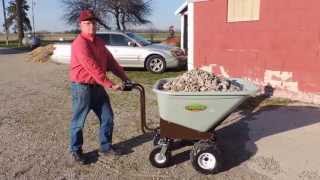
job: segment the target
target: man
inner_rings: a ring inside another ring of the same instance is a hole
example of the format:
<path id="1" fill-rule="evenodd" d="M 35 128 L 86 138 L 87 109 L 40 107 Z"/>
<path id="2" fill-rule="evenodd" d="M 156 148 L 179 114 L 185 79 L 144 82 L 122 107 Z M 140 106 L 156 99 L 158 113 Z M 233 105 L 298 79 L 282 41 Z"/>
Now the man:
<path id="1" fill-rule="evenodd" d="M 90 110 L 93 110 L 98 117 L 100 122 L 99 138 L 100 142 L 100 154 L 107 155 L 117 155 L 118 151 L 112 147 L 113 119 L 113 113 L 108 96 L 105 89 L 117 91 L 121 90 L 122 86 L 119 84 L 115 84 L 107 78 L 106 71 L 110 71 L 123 81 L 129 80 L 127 76 L 121 67 L 115 60 L 110 52 L 105 47 L 104 41 L 96 36 L 96 18 L 94 14 L 91 10 L 84 10 L 80 12 L 79 23 L 81 32 L 72 43 L 70 71 L 70 78 L 72 82 L 71 86 L 72 98 L 72 107 L 73 113 L 70 128 L 70 149 L 73 159 L 81 164 L 86 163 L 82 153 L 83 137 L 82 130 L 84 126 L 85 120 Z"/>

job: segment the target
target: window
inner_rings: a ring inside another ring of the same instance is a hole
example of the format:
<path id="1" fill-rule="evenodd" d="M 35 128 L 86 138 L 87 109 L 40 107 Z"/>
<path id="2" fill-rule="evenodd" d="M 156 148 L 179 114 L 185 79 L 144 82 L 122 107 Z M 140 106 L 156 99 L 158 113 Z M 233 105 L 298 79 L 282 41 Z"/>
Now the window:
<path id="1" fill-rule="evenodd" d="M 126 33 L 128 36 L 138 42 L 140 45 L 145 46 L 152 44 L 151 42 L 146 40 L 147 39 L 143 39 L 145 38 L 141 36 L 133 33 Z"/>
<path id="2" fill-rule="evenodd" d="M 111 44 L 110 43 L 110 35 L 108 34 L 97 34 L 97 36 L 104 40 L 104 41 L 106 44 L 107 45 Z"/>
<path id="3" fill-rule="evenodd" d="M 228 16 L 227 21 L 230 22 L 248 21 L 252 21 L 259 20 L 260 18 L 260 0 L 228 0 Z"/>
<path id="4" fill-rule="evenodd" d="M 122 35 L 118 34 L 110 34 L 110 45 L 115 46 L 128 46 L 128 42 L 131 41 L 126 37 Z"/>

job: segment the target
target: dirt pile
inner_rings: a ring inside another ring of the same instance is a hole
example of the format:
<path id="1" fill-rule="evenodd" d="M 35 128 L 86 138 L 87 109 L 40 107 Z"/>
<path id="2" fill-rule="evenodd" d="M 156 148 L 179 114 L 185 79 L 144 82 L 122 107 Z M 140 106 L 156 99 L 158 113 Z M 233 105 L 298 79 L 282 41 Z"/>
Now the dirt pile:
<path id="1" fill-rule="evenodd" d="M 180 76 L 179 76 L 174 79 L 167 82 L 162 86 L 162 90 L 168 91 L 183 92 L 194 92 L 215 91 L 240 91 L 241 89 L 239 84 L 228 79 L 221 77 L 215 75 L 205 71 L 197 69 L 186 72 Z"/>
<path id="2" fill-rule="evenodd" d="M 35 49 L 29 53 L 28 54 L 28 61 L 42 63 L 47 62 L 52 54 L 53 54 L 54 49 L 55 49 L 53 45 L 51 44 L 48 45 L 39 47 Z"/>

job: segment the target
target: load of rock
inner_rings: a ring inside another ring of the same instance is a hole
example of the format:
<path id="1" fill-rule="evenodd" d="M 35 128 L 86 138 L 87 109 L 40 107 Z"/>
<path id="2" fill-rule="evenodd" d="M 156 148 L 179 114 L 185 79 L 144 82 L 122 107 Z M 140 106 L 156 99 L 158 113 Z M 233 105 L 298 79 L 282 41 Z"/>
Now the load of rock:
<path id="1" fill-rule="evenodd" d="M 163 84 L 161 89 L 165 91 L 184 92 L 195 92 L 216 91 L 220 91 L 224 92 L 229 91 L 241 91 L 241 89 L 240 85 L 235 82 L 223 77 L 217 76 L 206 71 L 197 69 L 196 69 L 189 71 L 179 76 L 172 80 L 167 81 L 165 84 Z"/>

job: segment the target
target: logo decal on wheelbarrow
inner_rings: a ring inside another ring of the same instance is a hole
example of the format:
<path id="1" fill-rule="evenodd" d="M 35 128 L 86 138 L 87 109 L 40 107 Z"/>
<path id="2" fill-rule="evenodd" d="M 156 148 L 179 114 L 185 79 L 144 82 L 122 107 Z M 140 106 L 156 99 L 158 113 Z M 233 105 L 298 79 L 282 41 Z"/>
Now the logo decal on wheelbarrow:
<path id="1" fill-rule="evenodd" d="M 206 105 L 198 104 L 193 104 L 185 106 L 185 108 L 187 111 L 196 112 L 203 111 L 207 109 L 207 106 Z"/>

